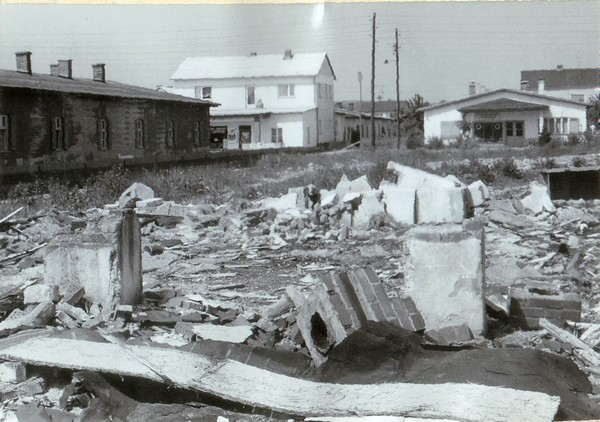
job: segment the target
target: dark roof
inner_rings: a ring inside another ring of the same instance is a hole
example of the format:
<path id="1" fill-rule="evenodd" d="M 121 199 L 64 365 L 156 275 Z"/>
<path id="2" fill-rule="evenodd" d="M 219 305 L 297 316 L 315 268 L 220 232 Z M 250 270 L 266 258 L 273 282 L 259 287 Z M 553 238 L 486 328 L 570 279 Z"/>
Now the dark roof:
<path id="1" fill-rule="evenodd" d="M 561 90 L 581 88 L 594 88 L 600 86 L 600 69 L 587 68 L 581 69 L 569 69 L 533 70 L 521 71 L 521 81 L 527 80 L 529 84 L 528 90 L 532 90 L 537 91 L 539 79 L 545 79 L 545 90 Z"/>
<path id="2" fill-rule="evenodd" d="M 87 79 L 75 79 L 63 78 L 58 76 L 38 74 L 28 74 L 15 71 L 5 70 L 0 69 L 0 87 L 8 87 L 71 93 L 115 97 L 183 102 L 203 104 L 211 106 L 217 106 L 218 104 L 214 102 L 181 96 L 146 88 L 129 85 L 116 82 L 108 81 L 104 83 Z"/>
<path id="3" fill-rule="evenodd" d="M 503 111 L 517 111 L 540 110 L 544 110 L 549 108 L 549 106 L 503 98 L 495 100 L 469 106 L 459 109 L 460 112 Z"/>
<path id="4" fill-rule="evenodd" d="M 483 98 L 499 93 L 508 93 L 519 94 L 527 97 L 544 99 L 578 105 L 579 106 L 585 106 L 585 104 L 579 101 L 539 94 L 532 92 L 521 90 L 517 90 L 505 88 L 495 90 L 450 101 L 444 101 L 424 107 L 420 108 L 419 111 L 426 111 L 449 105 L 456 104 L 469 100 Z"/>
<path id="5" fill-rule="evenodd" d="M 375 112 L 396 112 L 396 100 L 381 100 L 375 102 Z M 336 101 L 336 103 L 341 103 L 343 109 L 349 110 L 349 106 L 351 103 L 354 104 L 354 110 L 358 111 L 360 104 L 359 99 L 354 101 Z M 363 99 L 362 104 L 362 112 L 371 112 L 371 103 L 370 99 Z M 401 110 L 407 108 L 407 102 L 401 99 L 400 104 Z"/>

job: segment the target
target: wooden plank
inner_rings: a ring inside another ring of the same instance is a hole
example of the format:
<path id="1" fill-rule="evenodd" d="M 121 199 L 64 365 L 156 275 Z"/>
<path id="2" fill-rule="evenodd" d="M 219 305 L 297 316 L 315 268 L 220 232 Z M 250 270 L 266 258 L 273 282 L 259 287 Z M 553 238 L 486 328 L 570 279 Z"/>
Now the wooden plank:
<path id="1" fill-rule="evenodd" d="M 19 208 L 8 215 L 0 219 L 0 224 L 3 223 L 8 220 L 12 217 L 18 213 L 23 210 L 24 207 L 21 207 Z"/>
<path id="2" fill-rule="evenodd" d="M 129 345 L 129 349 L 137 358 L 125 352 L 121 346 L 115 344 L 43 336 L 25 338 L 20 342 L 0 342 L 0 359 L 20 361 L 38 365 L 120 374 L 161 381 L 165 375 L 177 386 L 214 395 L 229 401 L 290 415 L 307 416 L 333 416 L 380 415 L 456 419 L 462 421 L 552 421 L 561 399 L 541 393 L 472 384 L 447 383 L 429 385 L 425 384 L 389 383 L 369 385 L 335 384 L 320 383 L 281 375 L 228 359 L 217 360 L 176 349 Z M 141 362 L 140 358 L 162 372 L 160 376 Z"/>
<path id="3" fill-rule="evenodd" d="M 593 369 L 598 370 L 600 367 L 600 355 L 596 352 L 586 343 L 574 335 L 565 330 L 560 328 L 546 319 L 544 318 L 539 318 L 539 326 L 545 329 L 554 337 L 558 340 L 564 343 L 568 343 L 573 346 L 575 354 Z"/>

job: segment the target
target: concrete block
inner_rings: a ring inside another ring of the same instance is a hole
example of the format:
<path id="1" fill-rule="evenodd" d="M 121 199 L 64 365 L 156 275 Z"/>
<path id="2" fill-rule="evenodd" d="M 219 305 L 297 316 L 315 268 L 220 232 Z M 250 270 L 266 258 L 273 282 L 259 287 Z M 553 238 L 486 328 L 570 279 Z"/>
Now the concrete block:
<path id="1" fill-rule="evenodd" d="M 397 188 L 409 190 L 415 190 L 423 188 L 434 188 L 438 189 L 449 188 L 454 188 L 458 187 L 454 181 L 417 169 L 406 166 L 391 161 L 388 162 L 387 171 L 388 175 L 380 185 L 380 189 L 386 185 L 395 185 Z"/>
<path id="2" fill-rule="evenodd" d="M 465 196 L 463 188 L 422 188 L 417 190 L 416 195 L 416 219 L 417 223 L 460 223 L 466 216 Z"/>
<path id="3" fill-rule="evenodd" d="M 335 191 L 338 197 L 339 198 L 343 198 L 345 194 L 351 191 L 351 181 L 347 178 L 348 177 L 344 174 L 336 186 Z"/>
<path id="4" fill-rule="evenodd" d="M 85 240 L 84 235 L 59 236 L 53 239 L 46 249 L 44 269 L 44 283 L 51 286 L 58 285 L 61 291 L 77 291 L 83 287 L 87 299 L 101 306 L 104 311 L 110 312 L 116 304 L 139 304 L 142 299 L 142 276 L 141 267 L 142 261 L 140 224 L 136 214 L 131 210 L 117 216 L 108 217 L 117 220 L 117 224 L 103 224 L 107 227 L 113 227 L 113 233 L 106 233 L 102 241 Z"/>
<path id="5" fill-rule="evenodd" d="M 293 209 L 297 208 L 298 195 L 295 191 L 284 195 L 278 198 L 267 198 L 263 199 L 260 203 L 261 208 L 273 209 L 279 212 L 282 212 L 289 209 Z"/>
<path id="6" fill-rule="evenodd" d="M 355 179 L 350 182 L 350 191 L 352 192 L 356 192 L 363 193 L 372 191 L 373 189 L 370 185 L 368 181 L 366 174 Z"/>
<path id="7" fill-rule="evenodd" d="M 26 374 L 26 365 L 21 362 L 4 362 L 0 364 L 0 382 L 7 383 L 11 383 L 15 384 L 23 382 L 27 379 Z"/>
<path id="8" fill-rule="evenodd" d="M 141 200 L 135 203 L 136 207 L 136 208 L 157 207 L 163 204 L 164 202 L 162 198 L 152 198 L 150 199 Z"/>
<path id="9" fill-rule="evenodd" d="M 448 175 L 443 178 L 451 182 L 456 186 L 454 187 L 466 188 L 467 186 L 455 176 L 451 174 Z"/>
<path id="10" fill-rule="evenodd" d="M 478 180 L 467 186 L 469 198 L 469 207 L 480 207 L 490 198 L 490 194 L 488 188 L 482 181 Z"/>
<path id="11" fill-rule="evenodd" d="M 24 289 L 24 305 L 37 304 L 43 302 L 47 300 L 54 302 L 58 302 L 60 299 L 59 294 L 59 290 L 58 285 L 35 284 L 28 287 Z"/>
<path id="12" fill-rule="evenodd" d="M 445 327 L 437 330 L 426 331 L 426 334 L 434 340 L 437 344 L 447 346 L 453 344 L 458 344 L 467 341 L 472 340 L 473 336 L 471 332 L 466 324 L 460 324 L 462 325 Z"/>
<path id="13" fill-rule="evenodd" d="M 359 230 L 365 230 L 369 228 L 370 221 L 374 217 L 385 213 L 385 209 L 383 203 L 382 204 L 376 195 L 365 195 L 353 216 L 353 228 Z"/>
<path id="14" fill-rule="evenodd" d="M 556 209 L 552 202 L 547 186 L 536 181 L 533 181 L 529 186 L 529 191 L 526 196 L 519 198 L 522 205 L 525 209 L 536 215 L 544 211 L 551 212 L 555 212 Z"/>
<path id="15" fill-rule="evenodd" d="M 325 193 L 324 194 L 322 190 L 321 194 L 320 205 L 322 209 L 327 209 L 336 205 L 337 205 L 338 201 L 338 197 L 336 191 Z"/>
<path id="16" fill-rule="evenodd" d="M 46 326 L 50 319 L 54 317 L 55 313 L 55 307 L 52 301 L 47 300 L 37 305 L 28 315 L 27 315 L 22 319 L 20 324 L 22 328 L 43 328 Z"/>
<path id="17" fill-rule="evenodd" d="M 411 189 L 389 189 L 384 193 L 383 200 L 387 215 L 390 216 L 393 221 L 400 224 L 409 225 L 416 224 L 415 215 L 416 191 Z"/>
<path id="18" fill-rule="evenodd" d="M 486 328 L 484 269 L 484 230 L 473 232 L 466 231 L 462 225 L 446 225 L 414 227 L 406 233 L 404 246 L 405 258 L 404 270 L 407 296 L 411 297 L 422 316 L 427 330 L 437 330 L 448 327 L 466 324 L 474 335 L 484 335 Z"/>
<path id="19" fill-rule="evenodd" d="M 154 198 L 154 191 L 149 187 L 141 183 L 135 182 L 127 189 L 122 193 L 119 199 L 119 208 L 133 208 L 136 202 L 142 200 L 146 200 Z"/>

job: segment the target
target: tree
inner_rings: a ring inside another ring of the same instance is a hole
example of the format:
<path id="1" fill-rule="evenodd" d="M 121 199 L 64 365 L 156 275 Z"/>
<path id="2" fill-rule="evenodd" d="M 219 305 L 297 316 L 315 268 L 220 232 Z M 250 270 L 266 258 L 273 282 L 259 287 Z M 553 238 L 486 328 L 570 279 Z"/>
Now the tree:
<path id="1" fill-rule="evenodd" d="M 407 101 L 407 110 L 405 118 L 409 120 L 411 124 L 408 126 L 415 126 L 422 132 L 424 132 L 424 112 L 419 110 L 420 108 L 430 106 L 429 102 L 425 101 L 419 94 L 415 94 L 414 96 Z"/>
<path id="2" fill-rule="evenodd" d="M 600 128 L 600 95 L 590 97 L 588 106 L 586 110 L 587 127 L 594 125 L 597 130 Z"/>

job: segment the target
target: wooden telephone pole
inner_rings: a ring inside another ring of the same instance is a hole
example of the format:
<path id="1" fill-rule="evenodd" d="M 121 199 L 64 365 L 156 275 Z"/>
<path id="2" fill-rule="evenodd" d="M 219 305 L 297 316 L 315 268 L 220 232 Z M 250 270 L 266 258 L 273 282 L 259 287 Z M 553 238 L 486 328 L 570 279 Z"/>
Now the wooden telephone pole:
<path id="1" fill-rule="evenodd" d="M 374 149 L 376 136 L 375 131 L 375 68 L 375 57 L 376 35 L 376 13 L 373 14 L 372 33 L 372 64 L 371 87 L 371 145 Z"/>
<path id="2" fill-rule="evenodd" d="M 395 36 L 396 40 L 395 44 L 396 70 L 396 109 L 397 131 L 397 148 L 400 149 L 401 142 L 400 125 L 400 97 L 399 74 L 400 69 L 399 66 L 399 37 L 398 30 L 396 27 L 395 32 Z"/>

